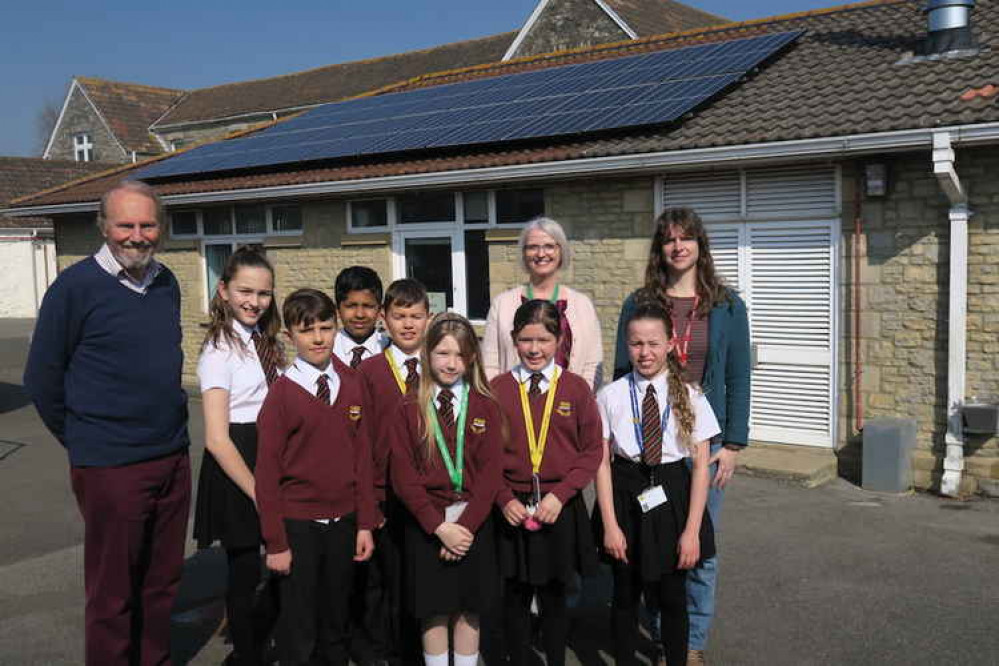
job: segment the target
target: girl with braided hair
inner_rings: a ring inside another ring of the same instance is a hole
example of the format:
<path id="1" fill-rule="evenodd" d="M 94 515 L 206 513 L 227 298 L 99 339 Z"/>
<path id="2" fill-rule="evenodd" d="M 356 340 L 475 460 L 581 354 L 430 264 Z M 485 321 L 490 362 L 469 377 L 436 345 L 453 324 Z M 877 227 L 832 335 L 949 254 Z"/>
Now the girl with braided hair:
<path id="1" fill-rule="evenodd" d="M 642 595 L 662 612 L 661 643 L 666 666 L 684 666 L 687 662 L 689 624 L 686 606 L 685 574 L 704 558 L 714 556 L 713 531 L 706 510 L 708 490 L 708 441 L 719 432 L 718 423 L 704 395 L 685 381 L 669 312 L 654 295 L 640 294 L 625 330 L 632 371 L 601 390 L 597 399 L 603 420 L 604 455 L 596 479 L 598 509 L 594 515 L 597 534 L 611 563 L 613 578 L 612 625 L 615 664 L 622 666 L 636 665 L 635 651 L 638 634 L 637 610 Z M 692 458 L 691 469 L 684 461 Z"/>

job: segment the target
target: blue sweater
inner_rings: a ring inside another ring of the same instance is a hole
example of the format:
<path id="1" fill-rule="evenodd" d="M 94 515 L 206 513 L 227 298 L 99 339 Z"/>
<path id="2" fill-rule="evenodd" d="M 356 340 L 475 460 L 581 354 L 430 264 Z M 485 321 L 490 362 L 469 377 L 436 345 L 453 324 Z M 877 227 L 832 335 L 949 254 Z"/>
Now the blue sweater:
<path id="1" fill-rule="evenodd" d="M 45 294 L 36 324 L 23 382 L 46 426 L 67 449 L 72 466 L 117 466 L 158 458 L 188 447 L 186 395 L 181 386 L 182 363 L 179 286 L 173 274 L 164 266 L 144 295 L 129 290 L 90 257 L 63 271 Z"/>
<path id="2" fill-rule="evenodd" d="M 701 386 L 722 430 L 717 441 L 745 446 L 748 442 L 750 399 L 750 340 L 747 311 L 744 302 L 735 292 L 729 290 L 729 301 L 716 305 L 711 311 L 709 317 L 709 352 L 706 361 Z M 614 370 L 615 379 L 631 371 L 624 327 L 636 308 L 634 292 L 624 302 L 619 318 L 617 334 Z"/>

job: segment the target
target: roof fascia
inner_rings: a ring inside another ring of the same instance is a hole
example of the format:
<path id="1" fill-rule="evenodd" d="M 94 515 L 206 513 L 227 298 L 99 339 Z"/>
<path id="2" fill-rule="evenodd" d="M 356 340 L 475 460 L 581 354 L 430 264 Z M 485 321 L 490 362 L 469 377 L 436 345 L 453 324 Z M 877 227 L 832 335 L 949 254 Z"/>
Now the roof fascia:
<path id="1" fill-rule="evenodd" d="M 541 15 L 545 7 L 549 4 L 550 0 L 540 0 L 524 25 L 500 61 L 506 61 L 512 59 Z"/>
<path id="2" fill-rule="evenodd" d="M 747 163 L 765 163 L 835 158 L 854 155 L 932 149 L 934 133 L 949 131 L 955 146 L 971 146 L 999 142 L 999 122 L 982 124 L 908 130 L 788 141 L 594 158 L 417 174 L 186 194 L 164 195 L 164 204 L 173 205 L 340 194 L 385 192 L 406 188 L 508 182 L 628 173 L 647 173 L 704 168 Z M 98 201 L 3 209 L 3 215 L 22 216 L 97 211 Z"/>
<path id="3" fill-rule="evenodd" d="M 88 102 L 94 110 L 103 124 L 109 134 L 115 141 L 122 152 L 123 156 L 127 159 L 131 157 L 130 151 L 127 150 L 110 126 L 103 114 L 87 93 L 85 86 L 79 84 L 79 88 Z"/>
<path id="4" fill-rule="evenodd" d="M 616 12 L 603 0 L 593 0 L 631 39 L 637 39 L 639 36 L 624 20 L 620 15 Z"/>
<path id="5" fill-rule="evenodd" d="M 62 121 L 72 95 L 73 91 L 78 85 L 77 79 L 74 77 L 71 83 L 69 90 L 66 95 L 59 115 L 48 140 L 45 150 L 42 155 L 43 159 L 48 159 L 54 140 Z"/>

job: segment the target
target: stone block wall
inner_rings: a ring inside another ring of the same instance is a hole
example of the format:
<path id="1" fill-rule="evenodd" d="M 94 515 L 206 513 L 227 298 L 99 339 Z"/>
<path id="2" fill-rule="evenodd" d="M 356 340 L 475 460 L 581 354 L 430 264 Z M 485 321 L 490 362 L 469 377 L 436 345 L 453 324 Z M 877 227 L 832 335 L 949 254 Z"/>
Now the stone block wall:
<path id="1" fill-rule="evenodd" d="M 552 0 L 547 5 L 521 44 L 514 57 L 522 57 L 629 39 L 628 35 L 593 0 Z"/>
<path id="2" fill-rule="evenodd" d="M 79 87 L 74 85 L 70 98 L 57 129 L 56 135 L 48 155 L 50 159 L 75 161 L 74 136 L 81 133 L 88 133 L 94 146 L 91 153 L 91 161 L 111 164 L 131 162 L 131 156 L 127 155 L 108 130 L 105 124 Z"/>

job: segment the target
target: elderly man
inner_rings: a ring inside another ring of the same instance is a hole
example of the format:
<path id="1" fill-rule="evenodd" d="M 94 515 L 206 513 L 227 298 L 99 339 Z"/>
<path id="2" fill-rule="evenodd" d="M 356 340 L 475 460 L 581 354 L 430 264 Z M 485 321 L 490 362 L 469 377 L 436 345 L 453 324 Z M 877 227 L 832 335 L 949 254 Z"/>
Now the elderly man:
<path id="1" fill-rule="evenodd" d="M 190 491 L 186 397 L 181 385 L 182 364 L 179 286 L 173 274 L 153 258 L 161 232 L 161 205 L 153 189 L 141 182 L 125 181 L 110 189 L 101 200 L 98 224 L 106 244 L 94 255 L 64 270 L 45 295 L 32 341 L 24 382 L 46 426 L 68 451 L 72 487 L 85 524 L 86 665 L 99 666 L 169 664 L 170 613 L 182 572 Z"/>

